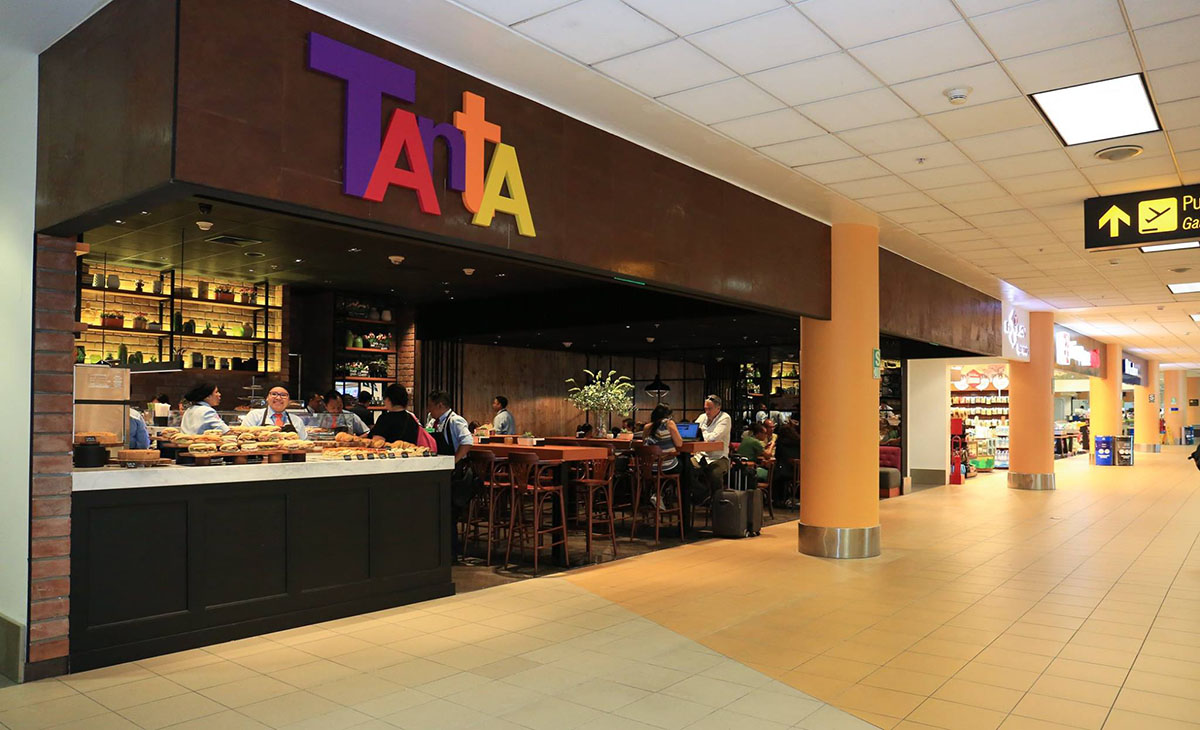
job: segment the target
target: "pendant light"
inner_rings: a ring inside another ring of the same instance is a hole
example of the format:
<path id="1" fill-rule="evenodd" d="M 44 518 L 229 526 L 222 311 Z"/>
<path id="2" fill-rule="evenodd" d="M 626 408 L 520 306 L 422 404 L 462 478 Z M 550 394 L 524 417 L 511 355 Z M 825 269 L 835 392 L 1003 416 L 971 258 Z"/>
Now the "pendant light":
<path id="1" fill-rule="evenodd" d="M 654 396 L 660 401 L 666 395 L 670 393 L 670 386 L 663 382 L 660 378 L 661 353 L 656 354 L 656 375 L 653 381 L 645 386 L 644 391 L 648 394 Z"/>

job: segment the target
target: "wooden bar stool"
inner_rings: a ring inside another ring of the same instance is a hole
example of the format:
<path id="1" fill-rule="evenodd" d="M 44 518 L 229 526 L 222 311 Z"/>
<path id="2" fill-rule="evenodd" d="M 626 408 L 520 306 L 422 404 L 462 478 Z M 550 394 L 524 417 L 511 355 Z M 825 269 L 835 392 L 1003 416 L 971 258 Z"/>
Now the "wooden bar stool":
<path id="1" fill-rule="evenodd" d="M 796 508 L 799 509 L 800 501 L 801 478 L 800 471 L 801 460 L 797 458 L 790 461 L 792 469 L 791 480 L 788 486 L 789 492 L 788 500 L 794 503 Z"/>
<path id="2" fill-rule="evenodd" d="M 515 536 L 519 536 L 519 546 L 523 555 L 527 541 L 532 546 L 534 575 L 538 572 L 539 554 L 541 547 L 562 546 L 565 562 L 569 565 L 564 485 L 548 483 L 543 477 L 549 469 L 561 466 L 561 462 L 539 460 L 536 454 L 523 452 L 511 452 L 508 457 L 509 472 L 511 481 L 511 504 L 508 541 L 505 557 L 505 568 L 511 563 L 511 553 Z M 552 524 L 547 527 L 542 526 L 546 503 L 556 497 L 558 501 L 558 520 L 551 515 Z M 533 511 L 527 521 L 525 517 L 526 498 Z M 550 543 L 543 545 L 542 535 L 551 535 Z"/>
<path id="3" fill-rule="evenodd" d="M 592 563 L 592 537 L 608 537 L 612 543 L 613 559 L 617 558 L 617 545 L 615 535 L 615 521 L 613 503 L 613 482 L 615 463 L 615 456 L 611 448 L 608 459 L 587 461 L 582 476 L 572 480 L 571 485 L 575 489 L 576 498 L 582 498 L 586 519 L 585 530 L 587 562 Z M 595 533 L 595 520 L 598 510 L 597 496 L 602 503 L 600 518 L 600 524 L 607 523 L 607 533 Z"/>
<path id="4" fill-rule="evenodd" d="M 637 461 L 638 478 L 635 490 L 631 536 L 631 541 L 636 534 L 637 518 L 639 512 L 649 509 L 654 516 L 655 544 L 659 543 L 660 528 L 665 517 L 674 516 L 679 527 L 680 539 L 684 540 L 681 484 L 680 473 L 670 474 L 663 472 L 664 454 L 658 446 L 637 445 L 635 449 Z M 642 494 L 653 492 L 654 500 L 652 505 L 643 505 Z M 674 488 L 674 507 L 667 507 L 664 500 L 665 496 L 670 494 Z M 675 458 L 688 458 L 683 454 L 677 454 Z"/>
<path id="5" fill-rule="evenodd" d="M 763 500 L 766 506 L 769 516 L 774 519 L 772 492 L 772 486 L 774 478 L 775 468 L 775 460 L 772 458 L 763 458 L 759 465 L 767 470 L 767 475 L 765 481 L 758 480 L 756 484 L 758 489 L 762 490 Z"/>
<path id="6" fill-rule="evenodd" d="M 498 549 L 506 540 L 510 519 L 506 512 L 511 506 L 511 485 L 508 475 L 507 460 L 489 451 L 470 451 L 468 455 L 472 469 L 484 482 L 484 490 L 473 497 L 468 508 L 467 518 L 463 525 L 462 541 L 465 546 L 468 541 L 478 541 L 483 528 L 486 524 L 486 564 L 490 565 L 494 545 Z"/>

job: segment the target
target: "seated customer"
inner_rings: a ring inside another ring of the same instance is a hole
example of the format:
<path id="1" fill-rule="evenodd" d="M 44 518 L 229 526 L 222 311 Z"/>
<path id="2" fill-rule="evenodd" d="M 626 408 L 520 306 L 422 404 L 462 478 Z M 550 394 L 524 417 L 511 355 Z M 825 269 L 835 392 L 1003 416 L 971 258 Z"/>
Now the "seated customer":
<path id="1" fill-rule="evenodd" d="M 664 457 L 662 464 L 663 473 L 675 473 L 680 471 L 682 467 L 676 454 L 678 449 L 682 447 L 682 438 L 675 423 L 671 418 L 672 410 L 666 404 L 658 404 L 652 412 L 650 421 L 645 427 L 643 433 L 644 443 L 649 446 L 658 446 Z"/>
<path id="2" fill-rule="evenodd" d="M 347 431 L 355 435 L 363 435 L 369 431 L 368 426 L 354 413 L 345 410 L 342 395 L 336 391 L 331 391 L 324 396 L 325 412 L 315 414 L 308 425 L 328 429 L 332 431 Z"/>
<path id="3" fill-rule="evenodd" d="M 590 438 L 593 433 L 593 426 L 589 423 L 584 423 L 577 427 L 576 432 L 576 438 Z"/>
<path id="4" fill-rule="evenodd" d="M 405 386 L 398 384 L 391 384 L 384 391 L 384 401 L 385 411 L 380 412 L 369 434 L 373 437 L 379 436 L 389 442 L 400 441 L 416 444 L 420 425 L 415 415 L 407 410 L 409 396 Z"/>
<path id="5" fill-rule="evenodd" d="M 765 455 L 766 447 L 764 441 L 766 430 L 761 422 L 753 422 L 743 436 L 736 453 L 744 459 L 757 462 Z M 758 481 L 767 479 L 767 470 L 759 465 L 757 469 Z"/>

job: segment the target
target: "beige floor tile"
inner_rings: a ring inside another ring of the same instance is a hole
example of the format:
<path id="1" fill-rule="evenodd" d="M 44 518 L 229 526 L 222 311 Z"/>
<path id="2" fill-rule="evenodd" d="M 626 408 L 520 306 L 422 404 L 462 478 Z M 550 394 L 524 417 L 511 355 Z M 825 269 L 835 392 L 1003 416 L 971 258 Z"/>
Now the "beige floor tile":
<path id="1" fill-rule="evenodd" d="M 837 695 L 835 702 L 837 706 L 846 709 L 872 712 L 896 718 L 904 718 L 925 700 L 927 696 L 861 684 L 857 684 Z"/>
<path id="2" fill-rule="evenodd" d="M 6 726 L 10 730 L 39 730 L 68 722 L 101 715 L 108 714 L 109 710 L 99 703 L 83 695 L 73 693 L 34 704 L 29 704 L 0 711 L 0 725 Z"/>
<path id="3" fill-rule="evenodd" d="M 781 678 L 781 681 L 790 686 L 825 702 L 832 702 L 834 698 L 854 684 L 854 682 L 816 675 L 807 674 L 800 671 L 786 672 Z"/>
<path id="4" fill-rule="evenodd" d="M 306 689 L 357 674 L 358 670 L 332 660 L 316 659 L 315 661 L 272 672 L 268 676 L 299 689 Z"/>
<path id="5" fill-rule="evenodd" d="M 1138 655 L 1136 651 L 1107 649 L 1072 643 L 1068 643 L 1059 654 L 1059 658 L 1070 659 L 1090 663 L 1127 669 L 1131 667 Z"/>
<path id="6" fill-rule="evenodd" d="M 88 692 L 88 696 L 111 710 L 118 710 L 189 692 L 188 689 L 165 678 L 152 675 L 150 679 L 142 679 Z"/>
<path id="7" fill-rule="evenodd" d="M 1122 688 L 1114 705 L 1115 708 L 1182 721 L 1192 721 L 1200 719 L 1200 697 L 1184 698 L 1127 688 Z"/>
<path id="8" fill-rule="evenodd" d="M 226 708 L 212 700 L 195 693 L 189 693 L 121 710 L 121 714 L 146 730 L 154 730 L 224 711 Z"/>
<path id="9" fill-rule="evenodd" d="M 1010 712 L 1024 694 L 1020 691 L 971 681 L 954 677 L 943 684 L 932 696 L 943 700 L 1006 713 Z"/>
<path id="10" fill-rule="evenodd" d="M 947 681 L 946 677 L 908 670 L 904 670 L 885 666 L 877 670 L 860 681 L 861 684 L 927 696 L 931 695 L 940 686 Z"/>
<path id="11" fill-rule="evenodd" d="M 876 664 L 839 658 L 826 655 L 822 655 L 813 658 L 798 666 L 797 671 L 808 674 L 813 674 L 849 682 L 857 682 L 880 667 Z"/>
<path id="12" fill-rule="evenodd" d="M 313 662 L 317 658 L 311 654 L 292 647 L 284 647 L 273 643 L 273 648 L 234 658 L 233 661 L 257 672 L 267 674 Z"/>
<path id="13" fill-rule="evenodd" d="M 394 665 L 370 673 L 376 676 L 404 687 L 414 687 L 458 673 L 458 669 L 424 659 L 414 659 Z"/>
<path id="14" fill-rule="evenodd" d="M 1122 668 L 1084 662 L 1061 658 L 1056 658 L 1044 672 L 1049 675 L 1064 677 L 1120 687 L 1124 683 L 1128 672 Z"/>
<path id="15" fill-rule="evenodd" d="M 931 655 L 912 652 L 905 652 L 888 662 L 887 666 L 900 669 L 917 671 L 928 674 L 932 674 L 947 677 L 951 676 L 967 664 L 966 660 Z"/>
<path id="16" fill-rule="evenodd" d="M 970 662 L 956 674 L 955 678 L 1003 688 L 1026 692 L 1035 682 L 1039 676 L 1038 672 L 1014 669 L 976 662 Z"/>
<path id="17" fill-rule="evenodd" d="M 430 702 L 415 706 L 382 718 L 386 722 L 406 730 L 462 730 L 469 727 L 473 728 L 488 720 L 491 716 L 448 701 L 436 699 Z"/>
<path id="18" fill-rule="evenodd" d="M 1076 730 L 1073 726 L 1065 725 L 1038 719 L 1015 715 L 1009 715 L 1001 725 L 999 730 Z"/>
<path id="19" fill-rule="evenodd" d="M 1200 724 L 1173 720 L 1153 715 L 1148 715 L 1115 708 L 1111 712 L 1105 725 L 1104 730 L 1162 730 L 1195 730 L 1200 729 Z"/>
<path id="20" fill-rule="evenodd" d="M 1116 686 L 1100 683 L 1051 675 L 1047 674 L 1042 676 L 1030 690 L 1031 693 L 1038 694 L 1108 707 L 1112 705 L 1119 690 Z"/>
<path id="21" fill-rule="evenodd" d="M 1200 679 L 1193 679 L 1185 677 L 1164 675 L 1135 669 L 1129 672 L 1124 688 L 1133 689 L 1184 698 L 1200 698 Z"/>
<path id="22" fill-rule="evenodd" d="M 349 708 L 341 707 L 329 713 L 308 717 L 302 720 L 283 726 L 283 730 L 344 730 L 360 727 L 363 723 L 376 721 L 367 715 Z"/>
<path id="23" fill-rule="evenodd" d="M 137 725 L 121 715 L 114 713 L 102 715 L 97 715 L 53 726 L 52 730 L 139 730 Z"/>
<path id="24" fill-rule="evenodd" d="M 1068 725 L 1086 730 L 1100 730 L 1108 713 L 1108 707 L 1101 706 L 1033 693 L 1025 695 L 1013 710 L 1012 714 Z"/>
<path id="25" fill-rule="evenodd" d="M 155 676 L 154 672 L 138 664 L 122 664 L 65 676 L 59 679 L 62 683 L 80 692 L 90 693 L 114 686 L 152 678 Z"/>
<path id="26" fill-rule="evenodd" d="M 0 691 L 0 713 L 28 705 L 72 696 L 78 694 L 72 687 L 56 679 L 49 679 L 33 682 L 7 687 Z"/>
<path id="27" fill-rule="evenodd" d="M 1051 662 L 1053 657 L 1006 649 L 988 647 L 981 652 L 973 661 L 1027 671 L 1042 672 Z"/>
<path id="28" fill-rule="evenodd" d="M 179 669 L 163 674 L 170 681 L 194 691 L 209 687 L 259 676 L 258 672 L 231 661 L 221 660 L 187 668 Z"/>
<path id="29" fill-rule="evenodd" d="M 295 687 L 271 677 L 261 675 L 199 690 L 198 693 L 230 708 L 237 708 L 297 691 Z"/>
<path id="30" fill-rule="evenodd" d="M 947 730 L 995 730 L 1005 718 L 1004 713 L 942 700 L 934 698 L 930 698 L 912 712 L 907 719 Z"/>
<path id="31" fill-rule="evenodd" d="M 370 671 L 394 665 L 412 658 L 410 655 L 382 646 L 374 646 L 369 648 L 338 655 L 329 660 L 358 671 Z"/>
<path id="32" fill-rule="evenodd" d="M 239 708 L 239 712 L 274 728 L 279 728 L 314 717 L 330 713 L 339 708 L 337 704 L 306 691 L 301 690 L 255 703 Z"/>

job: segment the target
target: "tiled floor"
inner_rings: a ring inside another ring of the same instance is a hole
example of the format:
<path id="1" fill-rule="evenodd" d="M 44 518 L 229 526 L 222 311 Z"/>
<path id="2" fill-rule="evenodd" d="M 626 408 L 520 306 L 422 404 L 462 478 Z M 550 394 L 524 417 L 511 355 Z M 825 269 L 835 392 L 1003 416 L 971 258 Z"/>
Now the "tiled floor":
<path id="1" fill-rule="evenodd" d="M 1182 448 L 1169 448 L 1161 455 L 1138 455 L 1135 468 L 1092 468 L 1083 456 L 1057 462 L 1059 491 L 1048 493 L 1007 490 L 1003 472 L 881 503 L 883 558 L 837 562 L 796 556 L 794 525 L 775 527 L 756 540 L 702 543 L 576 574 L 568 579 L 732 658 L 884 728 L 971 730 L 1200 728 L 1200 476 Z"/>
<path id="2" fill-rule="evenodd" d="M 880 727 L 995 730 L 1200 728 L 1200 476 L 1179 448 L 1142 456 L 1134 469 L 1089 467 L 1084 457 L 1058 462 L 1059 491 L 1048 493 L 1010 491 L 1000 473 L 882 503 L 884 557 L 863 561 L 820 560 L 797 555 L 795 525 L 774 526 L 752 540 L 700 542 L 574 573 L 518 582 L 442 600 L 53 680 L 0 689 L 0 727 L 93 729 L 390 728 L 628 729 L 727 728 L 837 730 L 868 726 L 824 700 Z"/>

